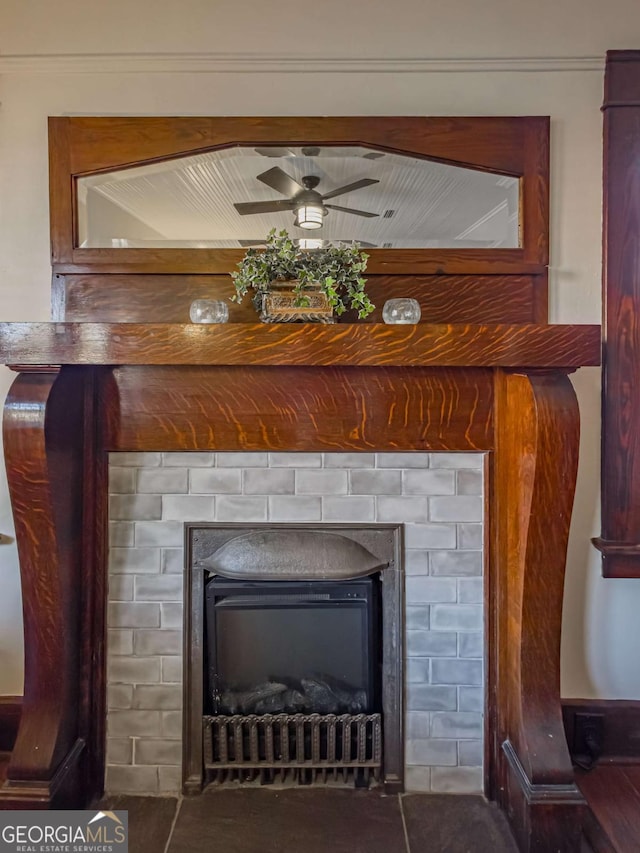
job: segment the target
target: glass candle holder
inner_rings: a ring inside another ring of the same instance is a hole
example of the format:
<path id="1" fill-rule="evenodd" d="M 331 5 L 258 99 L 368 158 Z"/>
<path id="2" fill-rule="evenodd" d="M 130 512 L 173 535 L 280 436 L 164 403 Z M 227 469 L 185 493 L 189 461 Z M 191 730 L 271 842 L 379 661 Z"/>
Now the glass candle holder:
<path id="1" fill-rule="evenodd" d="M 417 324 L 421 317 L 421 309 L 417 300 L 410 298 L 395 298 L 386 301 L 383 308 L 383 319 L 386 324 Z"/>
<path id="2" fill-rule="evenodd" d="M 228 306 L 224 301 L 218 300 L 197 299 L 192 302 L 190 308 L 190 318 L 192 323 L 206 324 L 223 323 L 227 322 L 229 317 L 229 311 Z"/>

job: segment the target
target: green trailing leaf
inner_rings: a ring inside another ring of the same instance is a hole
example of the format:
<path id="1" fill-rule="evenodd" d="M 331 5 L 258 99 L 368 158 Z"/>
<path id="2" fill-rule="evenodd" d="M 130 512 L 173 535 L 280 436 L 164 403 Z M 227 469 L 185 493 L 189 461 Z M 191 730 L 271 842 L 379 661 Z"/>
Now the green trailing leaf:
<path id="1" fill-rule="evenodd" d="M 295 304 L 299 307 L 309 306 L 309 298 L 305 291 L 318 284 L 338 317 L 350 308 L 357 310 L 359 319 L 363 319 L 373 311 L 375 306 L 371 303 L 365 292 L 366 281 L 362 275 L 366 268 L 369 256 L 361 251 L 357 243 L 332 245 L 317 249 L 303 250 L 295 243 L 286 230 L 278 232 L 273 228 L 269 233 L 264 250 L 249 248 L 238 266 L 238 271 L 231 274 L 235 290 L 231 300 L 240 303 L 251 289 L 258 295 L 269 292 L 280 280 L 296 281 L 294 292 L 296 297 Z"/>

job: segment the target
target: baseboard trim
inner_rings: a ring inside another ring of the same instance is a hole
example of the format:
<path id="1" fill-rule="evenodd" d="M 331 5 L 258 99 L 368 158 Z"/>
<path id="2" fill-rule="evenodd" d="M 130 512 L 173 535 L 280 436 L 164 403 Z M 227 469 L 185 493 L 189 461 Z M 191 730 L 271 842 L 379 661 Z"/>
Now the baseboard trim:
<path id="1" fill-rule="evenodd" d="M 22 711 L 22 696 L 0 696 L 0 751 L 12 751 L 16 739 Z"/>
<path id="2" fill-rule="evenodd" d="M 563 699 L 562 704 L 563 719 L 569 751 L 572 757 L 576 754 L 575 719 L 576 714 L 590 714 L 601 715 L 604 719 L 604 742 L 600 763 L 640 763 L 640 700 L 576 699 Z"/>

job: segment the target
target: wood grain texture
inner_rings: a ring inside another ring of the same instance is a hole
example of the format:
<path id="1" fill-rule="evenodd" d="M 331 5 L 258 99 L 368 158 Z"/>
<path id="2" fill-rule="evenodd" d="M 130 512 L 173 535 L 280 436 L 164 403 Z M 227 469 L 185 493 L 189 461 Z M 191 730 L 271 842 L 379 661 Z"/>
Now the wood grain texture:
<path id="1" fill-rule="evenodd" d="M 21 365 L 56 364 L 257 365 L 341 366 L 536 367 L 574 367 L 599 364 L 600 359 L 600 327 L 560 325 L 436 325 L 392 326 L 376 324 L 326 326 L 319 324 L 224 324 L 216 326 L 169 324 L 0 323 L 0 362 Z"/>
<path id="2" fill-rule="evenodd" d="M 489 450 L 492 439 L 492 383 L 490 370 L 444 370 L 379 368 L 375 370 L 298 368 L 238 367 L 225 368 L 128 366 L 114 370 L 118 396 L 115 404 L 112 391 L 102 405 L 113 415 L 108 450 L 265 450 L 302 451 L 379 450 Z"/>
<path id="3" fill-rule="evenodd" d="M 78 249 L 73 252 L 73 261 L 53 264 L 54 274 L 182 274 L 229 275 L 246 254 L 244 249 L 147 249 Z M 522 249 L 370 249 L 367 274 L 374 275 L 432 275 L 436 274 L 467 275 L 544 275 L 547 268 L 545 264 L 525 262 Z"/>
<path id="4" fill-rule="evenodd" d="M 548 262 L 548 119 L 541 117 L 279 117 L 84 118 L 50 118 L 50 152 L 52 163 L 51 208 L 54 272 L 108 271 L 112 272 L 229 273 L 244 254 L 243 250 L 215 249 L 91 249 L 74 248 L 75 219 L 74 179 L 81 175 L 239 144 L 363 145 L 394 152 L 403 152 L 439 161 L 521 177 L 527 225 L 523 228 L 524 241 L 522 249 L 467 249 L 373 249 L 369 269 L 374 274 L 539 272 Z M 526 269 L 533 263 L 538 269 Z"/>
<path id="5" fill-rule="evenodd" d="M 83 456 L 82 460 L 83 518 L 81 596 L 82 605 L 80 631 L 81 641 L 79 722 L 78 733 L 86 745 L 80 769 L 82 789 L 88 802 L 102 793 L 105 770 L 104 744 L 106 740 L 106 609 L 108 578 L 108 456 L 105 437 L 106 421 L 100 408 L 106 387 L 112 382 L 111 372 L 106 368 L 95 368 L 90 370 L 81 369 L 84 387 L 83 404 Z M 78 368 L 63 368 L 63 377 L 68 373 L 78 374 Z"/>
<path id="6" fill-rule="evenodd" d="M 444 162 L 454 161 L 511 174 L 521 174 L 524 167 L 524 139 L 529 128 L 544 129 L 545 117 L 429 117 L 375 116 L 322 117 L 312 116 L 263 117 L 233 117 L 80 117 L 51 119 L 51 127 L 67 124 L 70 142 L 71 166 L 74 174 L 107 169 L 123 164 L 174 157 L 192 151 L 199 151 L 236 144 L 252 146 L 287 142 L 292 145 L 367 145 L 387 151 L 409 151 Z M 469 150 L 469 140 L 473 140 L 473 160 Z"/>
<path id="7" fill-rule="evenodd" d="M 640 577 L 640 274 L 640 108 L 640 51 L 627 51 L 622 54 L 615 52 L 608 55 L 605 78 L 604 143 L 603 299 L 605 306 L 606 325 L 605 334 L 606 358 L 603 381 L 602 483 L 602 535 L 594 544 L 603 552 L 603 573 L 612 577 Z"/>
<path id="8" fill-rule="evenodd" d="M 230 276 L 190 275 L 120 275 L 116 274 L 64 275 L 54 275 L 57 311 L 54 319 L 75 322 L 189 323 L 189 306 L 194 299 L 221 299 L 227 301 L 231 323 L 256 323 L 257 315 L 248 297 L 241 306 L 229 300 L 234 291 Z M 387 299 L 403 296 L 417 299 L 421 306 L 423 323 L 499 323 L 516 324 L 546 322 L 547 308 L 546 276 L 451 275 L 415 276 L 375 276 L 368 277 L 367 292 L 377 309 L 363 323 L 381 323 L 383 304 Z M 355 322 L 348 314 L 342 319 L 347 322 Z"/>
<path id="9" fill-rule="evenodd" d="M 611 846 L 603 849 L 623 853 L 636 853 L 640 846 L 640 773 L 637 767 L 605 766 L 597 767 L 589 773 L 577 771 L 577 781 L 599 826 L 606 836 Z M 598 852 L 602 849 L 599 845 Z"/>
<path id="10" fill-rule="evenodd" d="M 31 782 L 48 786 L 62 764 L 77 746 L 80 651 L 80 599 L 82 564 L 83 382 L 75 370 L 66 375 L 34 374 L 19 376 L 12 386 L 5 406 L 4 439 L 8 481 L 15 521 L 22 580 L 25 633 L 25 681 L 22 717 L 5 784 L 14 788 L 10 793 L 13 798 L 20 783 Z"/>
<path id="11" fill-rule="evenodd" d="M 497 732 L 504 754 L 498 759 L 502 806 L 509 809 L 522 851 L 578 850 L 582 802 L 576 788 L 563 728 L 560 697 L 560 642 L 565 560 L 578 461 L 579 417 L 577 402 L 569 378 L 561 374 L 526 374 L 496 371 L 496 438 L 495 481 L 492 489 L 495 542 L 490 573 L 495 599 L 497 642 L 493 652 L 499 681 L 496 699 Z"/>
<path id="12" fill-rule="evenodd" d="M 503 757 L 506 773 L 501 799 L 505 803 L 511 826 L 521 851 L 534 851 L 544 853 L 551 851 L 565 853 L 583 853 L 582 842 L 587 809 L 584 798 L 575 784 L 566 785 L 532 784 L 528 778 L 510 741 L 504 741 L 503 746 Z"/>
<path id="13" fill-rule="evenodd" d="M 75 231 L 74 204 L 74 185 L 71 176 L 71 142 L 69 134 L 70 127 L 68 119 L 61 120 L 49 118 L 49 187 L 51 250 L 52 263 L 70 263 L 73 259 L 73 250 Z"/>
<path id="14" fill-rule="evenodd" d="M 549 256 L 549 170 L 550 166 L 549 135 L 550 120 L 541 118 L 537 134 L 527 133 L 524 140 L 525 174 L 528 179 L 521 181 L 522 197 L 521 205 L 524 254 L 525 260 L 530 262 L 547 263 Z"/>
<path id="15" fill-rule="evenodd" d="M 584 821 L 583 830 L 584 839 L 581 853 L 618 853 L 612 845 L 607 835 L 602 828 L 594 815 L 590 806 L 588 804 L 587 813 Z"/>

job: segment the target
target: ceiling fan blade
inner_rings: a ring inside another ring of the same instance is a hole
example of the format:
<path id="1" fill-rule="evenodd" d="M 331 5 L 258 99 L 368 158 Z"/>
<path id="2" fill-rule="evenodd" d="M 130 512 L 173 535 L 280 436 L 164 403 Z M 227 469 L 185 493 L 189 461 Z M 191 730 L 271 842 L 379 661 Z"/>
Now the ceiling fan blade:
<path id="1" fill-rule="evenodd" d="M 275 200 L 271 201 L 257 202 L 236 203 L 233 205 L 240 215 L 258 214 L 294 210 L 296 206 L 295 203 L 285 200 Z"/>
<path id="2" fill-rule="evenodd" d="M 257 179 L 271 188 L 288 197 L 291 197 L 304 190 L 305 189 L 279 167 L 274 167 L 267 171 L 258 175 Z"/>
<path id="3" fill-rule="evenodd" d="M 336 210 L 364 217 L 373 218 L 379 216 L 379 214 L 360 210 L 333 205 L 328 204 L 324 206 L 328 209 Z"/>
<path id="4" fill-rule="evenodd" d="M 323 195 L 323 199 L 327 199 L 368 186 L 379 183 L 379 180 L 373 179 L 362 179 L 353 183 L 343 186 Z"/>
<path id="5" fill-rule="evenodd" d="M 268 147 L 258 147 L 254 149 L 257 154 L 267 157 L 276 158 L 295 156 L 295 152 L 288 148 L 284 148 L 272 146 Z"/>

